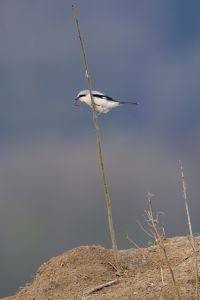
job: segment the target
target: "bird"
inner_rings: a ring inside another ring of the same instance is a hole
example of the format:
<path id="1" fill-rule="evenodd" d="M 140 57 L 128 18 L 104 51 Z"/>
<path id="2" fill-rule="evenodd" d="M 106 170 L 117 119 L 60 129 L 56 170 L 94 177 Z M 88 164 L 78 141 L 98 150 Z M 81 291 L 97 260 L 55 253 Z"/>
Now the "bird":
<path id="1" fill-rule="evenodd" d="M 128 101 L 123 102 L 113 99 L 113 98 L 106 95 L 105 94 L 98 91 L 93 90 L 92 93 L 93 98 L 94 102 L 94 107 L 96 112 L 101 113 L 108 113 L 111 109 L 124 105 L 136 105 L 140 104 L 138 102 L 134 102 Z M 92 102 L 89 90 L 83 90 L 79 92 L 75 99 L 75 105 L 78 105 L 78 102 L 84 102 L 92 108 Z"/>

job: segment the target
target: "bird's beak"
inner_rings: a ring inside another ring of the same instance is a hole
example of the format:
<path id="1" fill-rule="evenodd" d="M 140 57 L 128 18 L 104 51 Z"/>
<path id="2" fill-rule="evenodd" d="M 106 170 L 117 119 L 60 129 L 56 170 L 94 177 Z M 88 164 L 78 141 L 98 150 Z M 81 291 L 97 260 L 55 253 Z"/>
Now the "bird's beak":
<path id="1" fill-rule="evenodd" d="M 75 104 L 73 105 L 78 106 L 79 98 L 80 97 L 76 97 L 75 100 Z"/>

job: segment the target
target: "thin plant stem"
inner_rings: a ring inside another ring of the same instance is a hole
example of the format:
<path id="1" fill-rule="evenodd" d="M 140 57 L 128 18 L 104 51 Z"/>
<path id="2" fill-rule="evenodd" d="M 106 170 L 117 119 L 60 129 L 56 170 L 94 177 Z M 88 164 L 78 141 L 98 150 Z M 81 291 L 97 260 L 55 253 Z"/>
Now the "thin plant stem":
<path id="1" fill-rule="evenodd" d="M 193 235 L 191 222 L 189 210 L 188 201 L 187 190 L 185 180 L 183 169 L 183 167 L 181 161 L 179 160 L 181 175 L 182 186 L 183 192 L 183 197 L 186 211 L 187 221 L 188 221 L 189 235 L 190 236 L 192 245 L 193 245 Z"/>
<path id="2" fill-rule="evenodd" d="M 191 246 L 193 250 L 195 262 L 195 267 L 194 265 L 195 271 L 196 289 L 196 299 L 198 300 L 199 298 L 199 280 L 197 256 L 197 251 L 196 246 L 195 239 L 193 235 L 191 220 L 190 215 L 188 203 L 188 199 L 187 190 L 184 173 L 183 168 L 183 166 L 180 159 L 179 162 L 181 174 L 181 177 L 183 193 L 183 197 L 185 206 L 186 213 L 188 226 L 189 230 L 189 235 Z"/>
<path id="3" fill-rule="evenodd" d="M 76 24 L 79 39 L 81 47 L 81 49 L 83 57 L 83 63 L 84 63 L 86 79 L 88 83 L 88 87 L 90 94 L 92 105 L 92 109 L 93 121 L 95 129 L 97 145 L 98 152 L 98 156 L 100 168 L 100 172 L 102 181 L 103 189 L 106 203 L 108 219 L 109 230 L 112 244 L 112 248 L 114 253 L 115 262 L 117 270 L 119 270 L 119 257 L 117 245 L 116 241 L 116 237 L 113 223 L 112 212 L 111 201 L 109 193 L 108 188 L 105 172 L 104 161 L 103 157 L 102 148 L 101 138 L 99 125 L 95 108 L 95 103 L 92 94 L 92 87 L 91 78 L 89 73 L 89 69 L 87 61 L 85 48 L 84 45 L 83 38 L 80 30 L 79 21 L 77 16 L 76 9 L 74 5 L 72 5 L 72 12 L 74 20 Z"/>
<path id="4" fill-rule="evenodd" d="M 148 193 L 147 196 L 148 206 L 149 210 L 147 212 L 147 220 L 152 228 L 154 232 L 155 239 L 162 250 L 165 260 L 171 276 L 174 289 L 178 300 L 180 300 L 182 299 L 180 293 L 177 283 L 175 278 L 174 273 L 169 260 L 164 242 L 163 240 L 164 240 L 162 232 L 163 232 L 162 228 L 160 227 L 158 218 L 154 216 L 152 204 L 152 202 L 151 200 L 153 195 L 150 193 Z"/>

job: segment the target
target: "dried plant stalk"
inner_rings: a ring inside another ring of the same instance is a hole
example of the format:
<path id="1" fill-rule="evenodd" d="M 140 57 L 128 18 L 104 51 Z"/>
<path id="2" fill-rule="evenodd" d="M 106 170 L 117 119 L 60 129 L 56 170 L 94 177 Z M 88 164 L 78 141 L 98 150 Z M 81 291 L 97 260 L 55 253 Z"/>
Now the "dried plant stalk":
<path id="1" fill-rule="evenodd" d="M 187 220 L 188 225 L 190 242 L 193 250 L 195 262 L 194 269 L 195 267 L 195 272 L 196 290 L 196 299 L 198 300 L 199 298 L 199 278 L 198 271 L 197 252 L 195 239 L 193 235 L 191 220 L 189 210 L 188 201 L 187 190 L 183 168 L 181 161 L 182 160 L 179 160 L 181 175 L 182 186 L 183 192 L 183 196 L 185 207 L 186 212 Z"/>
<path id="2" fill-rule="evenodd" d="M 106 203 L 108 219 L 109 229 L 112 244 L 112 248 L 114 253 L 115 262 L 117 270 L 119 271 L 119 257 L 117 245 L 116 241 L 116 237 L 113 223 L 112 212 L 111 201 L 109 193 L 108 188 L 105 172 L 103 155 L 102 151 L 102 147 L 100 131 L 97 116 L 95 109 L 95 105 L 94 100 L 92 94 L 92 89 L 91 78 L 89 73 L 89 69 L 86 56 L 86 53 L 82 36 L 80 29 L 79 23 L 75 7 L 76 6 L 72 5 L 72 9 L 73 17 L 75 21 L 76 25 L 82 53 L 85 70 L 86 78 L 88 83 L 88 87 L 90 94 L 92 105 L 93 122 L 94 124 L 95 129 L 96 137 L 98 152 L 99 163 L 100 167 L 100 171 L 102 182 L 104 193 Z"/>
<path id="3" fill-rule="evenodd" d="M 148 210 L 146 213 L 147 217 L 147 221 L 149 225 L 152 229 L 155 239 L 158 244 L 158 245 L 162 250 L 168 269 L 169 269 L 172 280 L 173 285 L 177 298 L 180 300 L 182 299 L 179 290 L 179 288 L 175 279 L 174 273 L 169 260 L 164 242 L 163 229 L 160 225 L 159 222 L 157 215 L 155 218 L 153 211 L 152 204 L 151 198 L 152 200 L 153 195 L 150 193 L 148 193 L 147 196 L 148 206 Z"/>

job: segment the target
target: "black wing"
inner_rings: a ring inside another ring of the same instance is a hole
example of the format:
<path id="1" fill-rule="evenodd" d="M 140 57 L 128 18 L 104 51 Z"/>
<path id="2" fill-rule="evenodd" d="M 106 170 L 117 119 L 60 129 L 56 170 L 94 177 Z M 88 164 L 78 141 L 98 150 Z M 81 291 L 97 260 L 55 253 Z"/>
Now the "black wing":
<path id="1" fill-rule="evenodd" d="M 98 98 L 107 100 L 115 102 L 120 102 L 116 100 L 115 100 L 112 98 L 108 96 L 99 94 L 93 94 L 93 96 Z"/>
<path id="2" fill-rule="evenodd" d="M 122 102 L 114 99 L 110 97 L 103 94 L 95 94 L 94 92 L 93 96 L 96 97 L 100 99 L 104 99 L 109 101 L 116 102 L 122 104 L 127 104 L 138 105 L 139 103 L 140 102 L 125 101 Z"/>

